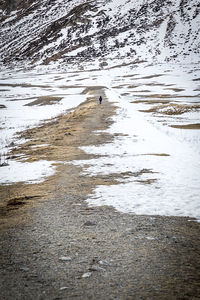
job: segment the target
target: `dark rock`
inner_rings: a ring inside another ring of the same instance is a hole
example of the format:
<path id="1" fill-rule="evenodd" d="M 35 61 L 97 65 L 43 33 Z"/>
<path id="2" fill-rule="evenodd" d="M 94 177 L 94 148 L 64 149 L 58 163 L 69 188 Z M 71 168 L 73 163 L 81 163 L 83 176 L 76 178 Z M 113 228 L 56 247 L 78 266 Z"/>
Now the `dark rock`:
<path id="1" fill-rule="evenodd" d="M 91 265 L 93 266 L 90 266 L 88 270 L 90 271 L 94 271 L 105 272 L 106 270 L 105 269 L 95 265 Z"/>
<path id="2" fill-rule="evenodd" d="M 84 226 L 96 226 L 96 223 L 91 221 L 88 221 L 84 223 Z"/>

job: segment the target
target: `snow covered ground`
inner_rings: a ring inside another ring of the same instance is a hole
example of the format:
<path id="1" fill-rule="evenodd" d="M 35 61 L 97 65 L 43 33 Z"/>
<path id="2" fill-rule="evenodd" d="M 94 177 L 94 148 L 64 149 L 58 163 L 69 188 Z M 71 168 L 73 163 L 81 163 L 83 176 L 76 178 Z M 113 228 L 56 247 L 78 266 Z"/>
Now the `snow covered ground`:
<path id="1" fill-rule="evenodd" d="M 5 108 L 0 109 L 0 122 L 1 126 L 0 135 L 0 146 L 1 164 L 6 163 L 6 157 L 12 145 L 17 146 L 24 141 L 18 138 L 18 133 L 46 122 L 70 109 L 74 108 L 86 99 L 86 95 L 80 95 L 83 89 L 76 84 L 72 86 L 68 84 L 68 75 L 61 76 L 58 74 L 41 74 L 29 72 L 5 72 L 1 74 L 0 85 L 0 95 L 1 93 L 0 105 L 4 105 Z M 0 183 L 8 183 L 24 181 L 31 183 L 39 182 L 54 173 L 55 167 L 53 166 L 54 162 L 46 161 L 28 163 L 24 163 L 13 160 L 9 160 L 9 164 L 0 168 Z M 45 100 L 47 99 L 53 102 L 51 105 L 45 105 Z M 34 101 L 39 101 L 39 105 L 34 105 Z M 33 106 L 29 104 L 33 102 Z"/>
<path id="2" fill-rule="evenodd" d="M 94 146 L 82 148 L 87 152 L 102 155 L 102 157 L 88 161 L 77 161 L 73 163 L 85 166 L 84 173 L 90 176 L 100 175 L 127 173 L 126 179 L 120 179 L 120 184 L 111 186 L 103 185 L 96 188 L 95 193 L 91 195 L 87 201 L 92 205 L 110 205 L 123 212 L 152 215 L 159 215 L 188 216 L 200 219 L 200 131 L 196 129 L 183 129 L 171 128 L 172 124 L 200 124 L 200 108 L 190 108 L 200 103 L 199 93 L 199 71 L 197 66 L 185 66 L 161 65 L 155 67 L 149 66 L 131 69 L 124 68 L 124 73 L 121 68 L 103 75 L 103 79 L 109 87 L 107 94 L 109 100 L 116 102 L 119 107 L 118 115 L 114 118 L 115 122 L 108 131 L 116 135 L 115 142 L 96 147 Z M 184 114 L 147 113 L 139 111 L 150 106 L 163 105 L 167 111 L 167 104 L 175 104 L 181 109 L 182 105 L 187 108 Z M 155 104 L 150 102 L 154 100 Z"/>
<path id="3" fill-rule="evenodd" d="M 2 151 L 8 151 L 7 147 L 15 137 L 16 132 L 23 130 L 30 126 L 36 126 L 42 121 L 60 114 L 84 101 L 86 96 L 80 94 L 85 86 L 105 85 L 108 99 L 116 103 L 119 107 L 113 125 L 107 130 L 115 135 L 114 141 L 98 147 L 92 146 L 83 148 L 86 152 L 103 155 L 98 158 L 86 161 L 76 161 L 72 163 L 84 166 L 84 173 L 90 176 L 101 174 L 128 174 L 124 179 L 118 179 L 119 184 L 97 186 L 94 192 L 87 201 L 91 205 L 110 205 L 123 212 L 152 215 L 166 215 L 195 217 L 200 220 L 200 132 L 197 128 L 200 121 L 200 72 L 197 65 L 149 65 L 141 64 L 104 70 L 54 74 L 30 73 L 4 74 L 0 81 L 1 105 L 8 107 L 0 110 L 1 128 L 1 145 Z M 44 162 L 26 164 L 27 174 L 32 174 L 28 169 L 33 171 L 32 176 L 18 177 L 19 181 L 35 182 L 55 171 L 54 162 Z M 11 174 L 20 172 L 22 162 L 12 162 L 9 166 L 0 168 L 0 183 L 16 182 L 16 177 Z M 46 95 L 63 98 L 58 103 L 44 106 L 24 106 L 24 105 Z M 190 125 L 194 129 L 182 129 L 186 125 Z M 180 128 L 171 127 L 175 125 Z"/>

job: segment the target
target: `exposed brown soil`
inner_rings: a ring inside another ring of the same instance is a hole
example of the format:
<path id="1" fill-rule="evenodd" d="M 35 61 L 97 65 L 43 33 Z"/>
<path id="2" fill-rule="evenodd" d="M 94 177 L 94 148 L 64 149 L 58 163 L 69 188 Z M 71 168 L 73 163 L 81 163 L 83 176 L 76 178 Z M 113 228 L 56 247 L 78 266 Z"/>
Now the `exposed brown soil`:
<path id="1" fill-rule="evenodd" d="M 143 76 L 142 79 L 149 79 L 155 78 L 163 76 L 163 74 L 157 74 L 153 75 Z M 142 78 L 134 78 L 136 79 L 140 79 Z"/>
<path id="2" fill-rule="evenodd" d="M 27 131 L 24 135 L 27 140 L 20 150 L 14 150 L 12 155 L 24 153 L 28 161 L 43 159 L 59 161 L 56 174 L 40 184 L 34 185 L 26 185 L 21 183 L 11 186 L 0 186 L 1 199 L 3 199 L 1 221 L 0 275 L 2 279 L 0 283 L 1 299 L 64 299 L 103 299 L 137 299 L 198 299 L 200 294 L 200 281 L 199 224 L 192 219 L 189 223 L 188 218 L 149 216 L 137 216 L 133 214 L 122 214 L 109 207 L 88 207 L 85 200 L 98 184 L 119 184 L 115 179 L 123 178 L 130 174 L 125 173 L 91 177 L 82 174 L 82 168 L 69 163 L 75 159 L 85 159 L 93 157 L 83 152 L 79 147 L 86 145 L 96 145 L 112 141 L 114 137 L 108 134 L 94 131 L 106 129 L 112 122 L 110 118 L 115 112 L 115 106 L 106 100 L 102 88 L 92 90 L 91 87 L 88 91 L 88 99 L 74 111 L 53 120 L 49 123 L 37 128 Z M 139 182 L 141 173 L 152 171 L 145 169 L 133 174 Z M 100 106 L 97 101 L 99 94 L 103 95 L 103 102 Z M 49 146 L 38 147 L 42 144 L 49 144 Z M 140 184 L 152 184 L 147 181 Z"/>
<path id="3" fill-rule="evenodd" d="M 42 97 L 38 97 L 35 101 L 30 102 L 24 106 L 28 106 L 43 105 L 51 105 L 60 101 L 61 99 L 62 101 L 62 97 L 46 96 L 40 96 Z"/>
<path id="4" fill-rule="evenodd" d="M 140 110 L 141 112 L 145 112 L 149 113 L 153 112 L 154 113 L 158 113 L 168 115 L 179 115 L 188 112 L 200 109 L 200 105 L 196 104 L 192 104 L 190 105 L 174 103 L 170 103 L 168 104 L 164 104 L 156 106 L 151 107 L 150 109 L 144 110 Z"/>
<path id="5" fill-rule="evenodd" d="M 159 156 L 164 156 L 162 157 L 166 156 L 164 157 L 169 156 L 171 155 L 164 153 L 146 153 L 148 154 L 143 154 L 141 155 L 146 155 Z"/>
<path id="6" fill-rule="evenodd" d="M 137 100 L 130 102 L 134 104 L 142 103 L 151 105 L 152 104 L 166 104 L 170 102 L 169 100 L 164 100 L 158 99 L 160 100 Z"/>
<path id="7" fill-rule="evenodd" d="M 176 92 L 180 92 L 184 91 L 184 89 L 178 88 L 166 88 L 164 89 Z"/>
<path id="8" fill-rule="evenodd" d="M 0 86 L 4 86 L 8 87 L 6 86 L 13 87 L 20 87 L 18 86 L 26 88 L 27 86 L 27 88 L 32 87 L 38 87 L 45 88 L 49 88 L 52 86 L 46 85 L 30 84 L 22 83 L 24 84 L 19 83 L 21 84 L 9 83 L 0 83 Z"/>
<path id="9" fill-rule="evenodd" d="M 171 125 L 171 127 L 181 129 L 190 129 L 197 130 L 195 129 L 199 130 L 200 128 L 200 124 L 198 123 L 196 124 L 192 124 L 178 125 Z"/>

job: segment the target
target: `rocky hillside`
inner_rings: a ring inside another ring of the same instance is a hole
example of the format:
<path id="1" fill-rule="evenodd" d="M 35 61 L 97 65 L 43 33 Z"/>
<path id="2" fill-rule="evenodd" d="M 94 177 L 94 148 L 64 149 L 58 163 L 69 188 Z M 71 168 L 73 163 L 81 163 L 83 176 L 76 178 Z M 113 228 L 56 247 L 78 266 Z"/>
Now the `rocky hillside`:
<path id="1" fill-rule="evenodd" d="M 154 0 L 96 0 L 92 1 L 78 0 L 17 0 L 13 1 L 7 0 L 0 0 L 0 62 L 5 65 L 29 63 L 33 65 L 40 64 L 64 64 L 97 61 L 101 67 L 116 58 L 122 61 L 129 61 L 146 60 L 163 62 L 165 61 L 189 59 L 198 62 L 200 51 L 200 0 L 174 0 L 170 1 Z"/>

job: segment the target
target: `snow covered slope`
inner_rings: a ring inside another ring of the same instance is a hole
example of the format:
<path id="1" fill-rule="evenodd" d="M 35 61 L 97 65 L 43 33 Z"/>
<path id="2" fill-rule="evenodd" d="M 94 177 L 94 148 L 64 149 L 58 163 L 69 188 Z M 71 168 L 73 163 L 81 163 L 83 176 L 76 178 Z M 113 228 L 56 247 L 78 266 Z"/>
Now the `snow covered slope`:
<path id="1" fill-rule="evenodd" d="M 196 0 L 174 0 L 170 1 L 154 0 L 103 0 L 99 1 L 71 0 L 40 0 L 14 1 L 18 9 L 7 13 L 6 6 L 7 1 L 0 0 L 0 62 L 5 65 L 31 63 L 32 65 L 39 64 L 51 64 L 55 62 L 60 65 L 79 64 L 91 61 L 97 62 L 101 68 L 114 59 L 119 59 L 122 63 L 131 61 L 146 60 L 162 62 L 175 60 L 198 61 L 200 52 L 200 2 Z"/>

